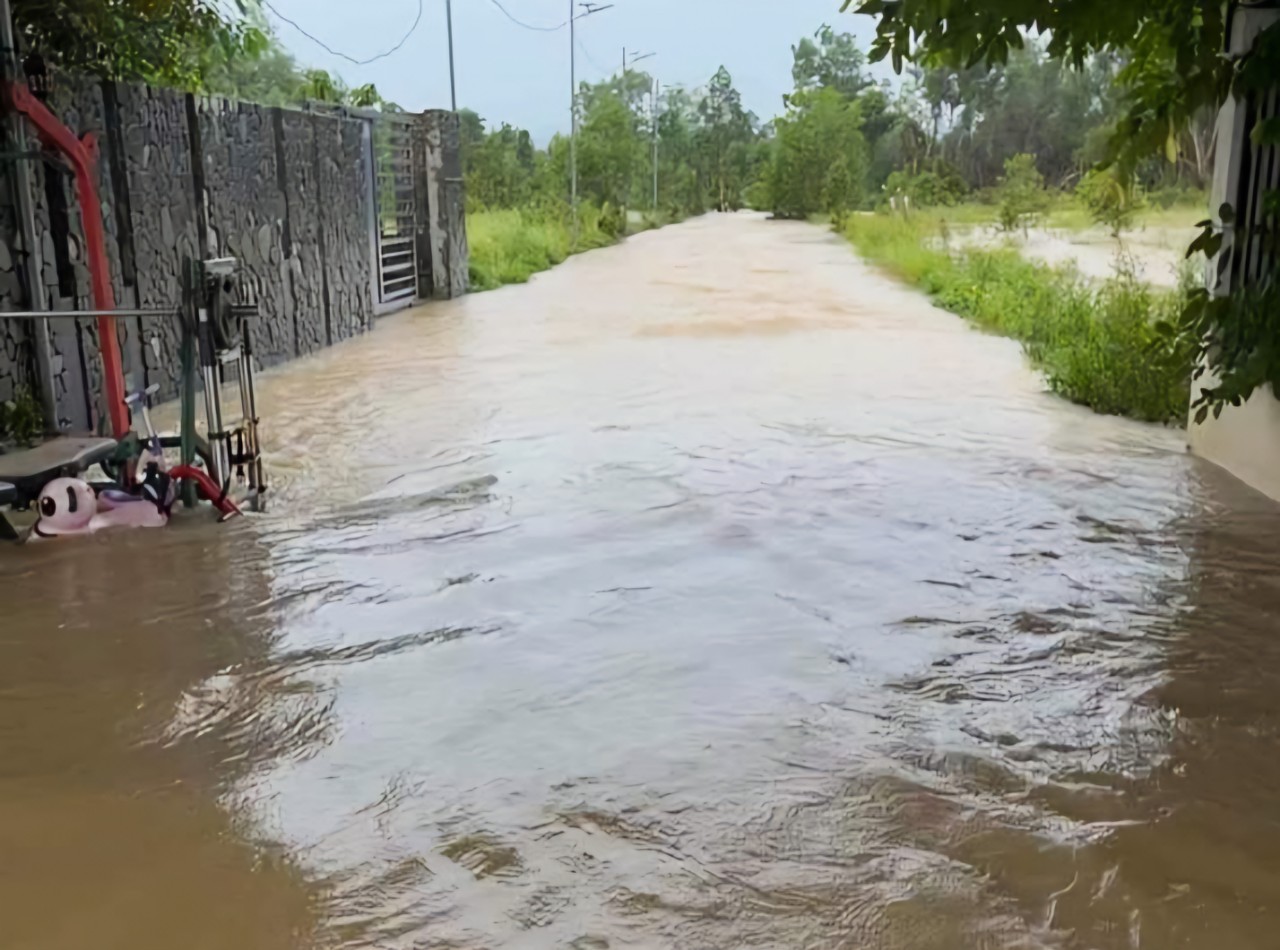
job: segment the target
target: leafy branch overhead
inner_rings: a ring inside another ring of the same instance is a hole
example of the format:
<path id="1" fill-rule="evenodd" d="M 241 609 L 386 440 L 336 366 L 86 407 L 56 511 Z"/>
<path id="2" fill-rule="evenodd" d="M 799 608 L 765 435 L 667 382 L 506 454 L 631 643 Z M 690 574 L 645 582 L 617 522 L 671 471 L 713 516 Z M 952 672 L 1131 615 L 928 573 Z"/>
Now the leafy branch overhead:
<path id="1" fill-rule="evenodd" d="M 198 87 L 203 69 L 211 59 L 259 55 L 267 43 L 267 34 L 243 17 L 229 18 L 215 0 L 12 0 L 12 12 L 21 54 L 35 52 L 58 68 L 118 79 L 143 79 L 183 87 Z"/>
<path id="2" fill-rule="evenodd" d="M 372 84 L 351 88 L 325 70 L 305 68 L 279 43 L 257 0 L 235 0 L 235 10 L 221 0 L 11 0 L 20 57 L 35 52 L 54 69 L 91 74 L 108 79 L 140 81 L 194 91 L 219 94 L 267 105 L 285 105 L 316 101 L 396 111 L 398 107 L 383 100 Z"/>

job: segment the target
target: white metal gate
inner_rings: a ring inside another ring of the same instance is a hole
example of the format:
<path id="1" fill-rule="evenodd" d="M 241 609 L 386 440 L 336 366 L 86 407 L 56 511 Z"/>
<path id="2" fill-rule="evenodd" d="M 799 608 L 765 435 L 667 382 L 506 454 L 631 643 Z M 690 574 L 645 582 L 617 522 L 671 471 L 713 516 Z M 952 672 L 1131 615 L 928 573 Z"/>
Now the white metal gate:
<path id="1" fill-rule="evenodd" d="M 375 263 L 377 268 L 378 311 L 383 312 L 408 305 L 415 298 L 417 285 L 414 248 L 414 225 L 415 205 L 412 172 L 411 117 L 382 112 L 372 123 L 376 233 Z"/>

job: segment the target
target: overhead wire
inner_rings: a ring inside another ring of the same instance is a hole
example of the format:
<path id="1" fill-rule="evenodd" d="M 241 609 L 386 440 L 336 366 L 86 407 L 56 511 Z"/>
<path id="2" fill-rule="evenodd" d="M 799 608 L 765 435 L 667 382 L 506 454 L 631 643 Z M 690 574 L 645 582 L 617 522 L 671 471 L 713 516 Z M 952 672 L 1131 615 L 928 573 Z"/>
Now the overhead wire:
<path id="1" fill-rule="evenodd" d="M 261 4 L 277 18 L 294 29 L 330 54 L 358 66 L 364 66 L 388 57 L 402 48 L 421 23 L 424 7 L 423 0 L 418 0 L 416 16 L 407 31 L 395 45 L 384 51 L 366 59 L 357 59 L 346 53 L 335 49 L 308 31 L 298 23 L 280 12 L 269 0 L 260 0 Z"/>
<path id="2" fill-rule="evenodd" d="M 612 76 L 612 71 L 599 65 L 586 48 L 580 39 L 576 39 L 576 44 L 579 51 L 587 61 L 589 65 L 597 71 L 605 76 Z"/>
<path id="3" fill-rule="evenodd" d="M 502 12 L 506 18 L 518 26 L 528 30 L 540 32 L 557 32 L 569 24 L 567 20 L 554 27 L 536 25 L 527 23 L 514 16 L 499 0 L 490 0 L 490 2 Z"/>

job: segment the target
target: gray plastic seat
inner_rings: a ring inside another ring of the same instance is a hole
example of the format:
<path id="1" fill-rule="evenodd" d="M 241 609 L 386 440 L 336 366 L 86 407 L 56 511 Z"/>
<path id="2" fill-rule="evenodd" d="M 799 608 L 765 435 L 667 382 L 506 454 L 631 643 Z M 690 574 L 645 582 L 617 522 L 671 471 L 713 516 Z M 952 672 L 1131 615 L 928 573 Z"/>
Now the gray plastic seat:
<path id="1" fill-rule="evenodd" d="M 88 436 L 84 437 L 67 436 L 54 438 L 32 448 L 0 453 L 0 483 L 6 483 L 15 493 L 17 503 L 27 503 L 36 498 L 45 484 L 58 477 L 79 476 L 92 465 L 111 459 L 117 444 L 114 439 Z"/>

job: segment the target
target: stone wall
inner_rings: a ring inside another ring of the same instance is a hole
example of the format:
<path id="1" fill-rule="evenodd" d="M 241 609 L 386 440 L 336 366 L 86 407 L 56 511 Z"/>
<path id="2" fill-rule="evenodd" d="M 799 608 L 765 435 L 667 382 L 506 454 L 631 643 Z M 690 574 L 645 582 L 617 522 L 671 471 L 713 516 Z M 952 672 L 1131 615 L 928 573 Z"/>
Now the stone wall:
<path id="1" fill-rule="evenodd" d="M 107 83 L 59 75 L 49 106 L 77 135 L 96 134 L 101 154 L 97 170 L 116 304 L 120 308 L 176 308 L 180 302 L 183 260 L 198 256 L 235 256 L 241 260 L 244 302 L 258 302 L 262 314 L 251 330 L 259 364 L 269 367 L 369 329 L 374 313 L 369 231 L 369 166 L 363 118 L 271 108 L 132 84 Z M 84 240 L 72 178 L 49 164 L 32 162 L 32 188 L 44 303 L 53 309 L 77 310 L 91 307 Z M 104 415 L 96 326 L 91 320 L 49 320 L 57 424 L 66 429 L 95 429 Z M 116 320 L 129 388 L 159 383 L 162 399 L 177 395 L 178 333 L 174 319 Z M 0 310 L 33 307 L 21 277 L 23 262 L 10 165 L 0 165 Z M 0 400 L 11 398 L 20 387 L 36 391 L 38 369 L 31 323 L 0 320 Z"/>
<path id="2" fill-rule="evenodd" d="M 458 114 L 444 110 L 427 110 L 416 119 L 413 131 L 413 169 L 417 202 L 415 244 L 420 298 L 451 298 L 465 293 L 468 289 L 469 257 L 465 225 L 465 199 L 460 149 L 460 126 Z"/>

